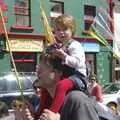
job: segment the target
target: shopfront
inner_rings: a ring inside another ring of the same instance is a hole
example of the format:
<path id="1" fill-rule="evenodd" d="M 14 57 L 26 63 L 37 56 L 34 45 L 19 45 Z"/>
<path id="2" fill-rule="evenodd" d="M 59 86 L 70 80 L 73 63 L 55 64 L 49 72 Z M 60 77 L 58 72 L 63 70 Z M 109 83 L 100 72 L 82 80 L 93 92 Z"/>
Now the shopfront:
<path id="1" fill-rule="evenodd" d="M 97 70 L 96 65 L 96 54 L 100 51 L 99 44 L 94 42 L 86 42 L 81 44 L 83 45 L 85 51 L 86 59 L 87 73 L 88 76 L 93 73 L 96 73 L 96 68 Z"/>
<path id="2" fill-rule="evenodd" d="M 9 44 L 11 52 L 12 51 L 14 62 L 15 60 L 15 64 L 18 72 L 34 72 L 35 70 L 35 69 L 37 62 L 37 58 L 41 51 L 42 53 L 43 49 L 43 41 L 38 39 L 39 40 L 35 39 L 22 39 L 24 38 L 20 39 L 22 38 L 17 39 L 13 38 L 14 39 L 9 39 Z M 11 69 L 13 69 L 13 65 L 11 60 L 10 58 L 10 63 Z M 6 50 L 9 51 L 8 45 L 6 43 Z"/>

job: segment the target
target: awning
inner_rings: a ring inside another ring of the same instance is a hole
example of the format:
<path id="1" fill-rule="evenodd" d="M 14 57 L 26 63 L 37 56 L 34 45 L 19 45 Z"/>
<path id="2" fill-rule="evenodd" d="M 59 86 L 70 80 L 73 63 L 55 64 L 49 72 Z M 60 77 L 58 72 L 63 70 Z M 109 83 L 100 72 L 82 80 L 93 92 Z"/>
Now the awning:
<path id="1" fill-rule="evenodd" d="M 98 43 L 90 42 L 86 43 L 81 43 L 84 48 L 85 52 L 99 52 L 100 51 L 100 47 Z"/>

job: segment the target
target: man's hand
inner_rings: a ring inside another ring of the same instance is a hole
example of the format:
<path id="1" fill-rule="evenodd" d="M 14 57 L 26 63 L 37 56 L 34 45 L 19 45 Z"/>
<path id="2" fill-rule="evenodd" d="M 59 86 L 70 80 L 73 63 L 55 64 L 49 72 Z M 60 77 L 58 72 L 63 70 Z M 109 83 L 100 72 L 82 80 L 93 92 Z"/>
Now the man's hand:
<path id="1" fill-rule="evenodd" d="M 59 113 L 55 113 L 47 109 L 46 108 L 40 117 L 40 120 L 60 120 L 60 114 Z"/>
<path id="2" fill-rule="evenodd" d="M 28 108 L 24 109 L 25 113 L 24 111 L 25 117 L 25 119 L 28 120 L 34 120 L 33 116 L 31 114 L 30 110 Z"/>

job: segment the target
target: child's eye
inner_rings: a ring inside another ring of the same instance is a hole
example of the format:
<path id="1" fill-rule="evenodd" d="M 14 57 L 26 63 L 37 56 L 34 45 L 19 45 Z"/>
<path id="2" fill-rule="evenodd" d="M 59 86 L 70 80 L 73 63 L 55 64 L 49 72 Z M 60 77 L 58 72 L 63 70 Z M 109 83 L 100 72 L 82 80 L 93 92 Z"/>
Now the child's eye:
<path id="1" fill-rule="evenodd" d="M 66 27 L 65 26 L 64 31 L 67 31 L 69 29 Z"/>

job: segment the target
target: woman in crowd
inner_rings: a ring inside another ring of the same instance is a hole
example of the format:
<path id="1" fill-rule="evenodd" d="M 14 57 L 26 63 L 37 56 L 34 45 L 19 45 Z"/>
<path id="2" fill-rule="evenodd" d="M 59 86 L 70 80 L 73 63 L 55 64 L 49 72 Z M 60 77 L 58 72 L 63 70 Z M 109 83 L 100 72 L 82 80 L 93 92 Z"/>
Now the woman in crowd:
<path id="1" fill-rule="evenodd" d="M 95 98 L 98 102 L 102 102 L 103 100 L 102 88 L 100 84 L 98 82 L 95 74 L 92 74 L 90 78 L 90 85 L 91 89 L 90 92 L 91 90 L 91 95 L 95 97 Z"/>

